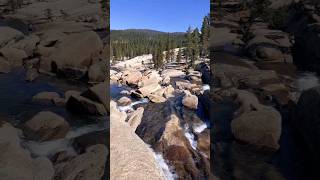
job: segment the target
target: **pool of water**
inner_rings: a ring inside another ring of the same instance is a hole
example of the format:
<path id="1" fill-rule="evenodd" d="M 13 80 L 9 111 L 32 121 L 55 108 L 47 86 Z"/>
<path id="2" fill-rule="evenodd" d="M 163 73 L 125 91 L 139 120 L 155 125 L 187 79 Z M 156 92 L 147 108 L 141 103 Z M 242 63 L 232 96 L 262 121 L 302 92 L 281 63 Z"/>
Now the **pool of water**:
<path id="1" fill-rule="evenodd" d="M 25 81 L 25 69 L 20 68 L 12 71 L 12 72 L 5 74 L 0 74 L 0 114 L 6 117 L 16 126 L 18 126 L 35 115 L 37 113 L 41 111 L 51 111 L 56 113 L 62 116 L 69 122 L 71 126 L 81 126 L 90 122 L 94 122 L 99 119 L 103 119 L 105 117 L 97 117 L 81 116 L 68 112 L 65 107 L 61 107 L 51 104 L 45 104 L 32 101 L 32 97 L 38 93 L 43 91 L 56 92 L 60 94 L 63 98 L 65 90 L 73 90 L 84 91 L 87 87 L 86 85 L 79 83 L 73 82 L 69 82 L 65 80 L 60 80 L 53 77 L 41 76 L 33 82 L 29 82 Z"/>

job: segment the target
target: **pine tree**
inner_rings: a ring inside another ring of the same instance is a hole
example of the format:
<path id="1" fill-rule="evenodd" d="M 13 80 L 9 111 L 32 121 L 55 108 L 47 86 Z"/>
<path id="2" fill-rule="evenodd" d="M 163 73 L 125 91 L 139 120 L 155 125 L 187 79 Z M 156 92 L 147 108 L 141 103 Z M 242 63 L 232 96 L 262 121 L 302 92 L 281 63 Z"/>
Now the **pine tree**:
<path id="1" fill-rule="evenodd" d="M 200 49 L 199 51 L 200 36 L 198 28 L 196 28 L 192 33 L 192 52 L 190 65 L 193 69 L 194 68 L 195 62 L 196 61 L 199 59 Z"/>
<path id="2" fill-rule="evenodd" d="M 201 56 L 205 57 L 208 56 L 209 36 L 210 38 L 210 22 L 209 15 L 207 16 L 205 16 L 203 20 L 201 31 Z"/>
<path id="3" fill-rule="evenodd" d="M 184 55 L 185 54 L 186 61 L 187 63 L 190 59 L 191 61 L 192 54 L 193 44 L 192 31 L 191 27 L 189 27 L 186 33 L 186 47 L 185 51 Z M 193 65 L 192 64 L 192 62 L 190 62 L 189 66 Z"/>
<path id="4" fill-rule="evenodd" d="M 179 63 L 181 62 L 182 56 L 182 52 L 181 48 L 179 48 L 176 61 Z"/>

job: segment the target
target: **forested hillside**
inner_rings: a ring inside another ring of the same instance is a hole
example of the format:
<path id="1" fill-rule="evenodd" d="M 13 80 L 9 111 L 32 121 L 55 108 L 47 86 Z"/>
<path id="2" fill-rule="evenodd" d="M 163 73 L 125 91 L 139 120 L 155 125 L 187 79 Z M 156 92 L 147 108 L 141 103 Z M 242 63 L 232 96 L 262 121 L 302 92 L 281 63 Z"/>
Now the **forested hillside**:
<path id="1" fill-rule="evenodd" d="M 115 60 L 121 60 L 125 58 L 131 58 L 139 55 L 146 54 L 151 54 L 156 47 L 161 46 L 161 49 L 174 48 L 180 46 L 184 43 L 185 39 L 184 33 L 167 33 L 158 31 L 143 29 L 130 29 L 126 30 L 111 30 L 111 38 L 112 54 Z M 171 47 L 166 47 L 167 44 Z"/>
<path id="2" fill-rule="evenodd" d="M 189 61 L 191 66 L 193 66 L 195 61 L 201 57 L 207 57 L 208 55 L 209 27 L 209 16 L 204 16 L 202 26 L 200 30 L 197 28 L 193 29 L 190 27 L 184 32 L 180 32 L 168 33 L 159 31 L 144 29 L 113 30 L 111 30 L 111 57 L 112 62 L 120 61 L 126 59 L 131 58 L 145 54 L 152 54 L 155 67 L 161 67 L 164 59 L 168 62 L 175 60 L 180 61 L 182 57 Z M 174 51 L 175 48 L 180 48 L 177 54 Z M 164 55 L 163 52 L 167 52 Z"/>

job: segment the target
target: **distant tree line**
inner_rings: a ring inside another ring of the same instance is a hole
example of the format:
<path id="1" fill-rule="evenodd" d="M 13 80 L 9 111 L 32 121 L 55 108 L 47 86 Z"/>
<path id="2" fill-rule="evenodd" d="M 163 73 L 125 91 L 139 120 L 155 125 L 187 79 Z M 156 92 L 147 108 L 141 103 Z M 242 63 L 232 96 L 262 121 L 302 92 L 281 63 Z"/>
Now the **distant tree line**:
<path id="1" fill-rule="evenodd" d="M 127 58 L 132 58 L 140 55 L 147 54 L 152 54 L 154 64 L 155 68 L 160 68 L 166 62 L 170 62 L 175 61 L 180 62 L 184 58 L 188 62 L 190 67 L 193 67 L 196 61 L 201 57 L 208 57 L 209 52 L 208 52 L 210 29 L 210 22 L 209 15 L 204 17 L 202 24 L 201 31 L 197 28 L 193 29 L 190 26 L 186 32 L 187 33 L 165 33 L 157 31 L 147 30 L 111 30 L 111 56 L 112 61 L 119 61 L 123 60 Z"/>

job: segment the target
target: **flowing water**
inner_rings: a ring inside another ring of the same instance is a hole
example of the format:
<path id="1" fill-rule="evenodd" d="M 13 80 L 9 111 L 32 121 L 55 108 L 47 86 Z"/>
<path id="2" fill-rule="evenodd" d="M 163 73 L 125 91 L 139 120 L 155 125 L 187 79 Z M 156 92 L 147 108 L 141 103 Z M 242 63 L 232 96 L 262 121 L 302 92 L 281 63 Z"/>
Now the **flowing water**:
<path id="1" fill-rule="evenodd" d="M 29 82 L 25 81 L 25 69 L 18 68 L 7 74 L 0 74 L 0 115 L 8 118 L 9 122 L 18 128 L 23 126 L 24 122 L 28 120 L 41 111 L 51 111 L 56 113 L 65 118 L 70 124 L 70 130 L 65 138 L 52 141 L 40 142 L 32 141 L 27 139 L 23 139 L 22 143 L 24 147 L 31 151 L 31 154 L 35 156 L 51 156 L 60 151 L 66 151 L 71 154 L 75 153 L 72 147 L 72 140 L 81 135 L 96 131 L 102 130 L 108 128 L 108 126 L 105 121 L 106 117 L 81 116 L 68 112 L 65 108 L 51 104 L 45 104 L 32 101 L 32 97 L 38 93 L 44 91 L 57 92 L 63 97 L 64 92 L 67 90 L 74 90 L 83 91 L 88 87 L 84 84 L 76 82 L 64 80 L 60 80 L 53 77 L 41 76 L 33 82 Z"/>
<path id="2" fill-rule="evenodd" d="M 137 128 L 137 134 L 148 144 L 154 144 L 158 135 L 155 133 L 164 126 L 166 122 L 164 117 L 167 116 L 166 112 L 170 113 L 170 105 L 169 100 L 165 103 L 156 104 L 152 103 L 146 98 L 138 99 L 130 97 L 132 101 L 131 105 L 123 106 L 118 106 L 119 111 L 127 112 L 132 111 L 139 107 L 143 107 L 145 109 L 141 125 Z M 202 119 L 201 123 L 197 122 L 195 123 L 189 122 L 184 125 L 185 137 L 188 139 L 191 146 L 195 151 L 198 151 L 197 147 L 197 143 L 196 134 L 199 134 L 206 129 L 210 127 L 208 119 L 205 115 L 203 108 L 199 105 L 198 111 L 192 114 L 196 114 Z M 169 180 L 178 178 L 174 171 L 174 167 L 170 167 L 166 161 L 161 154 L 155 152 L 155 156 L 157 161 L 162 169 L 167 179 Z M 116 101 L 118 99 L 122 97 L 132 89 L 129 87 L 112 83 L 111 86 L 111 98 Z M 203 92 L 210 90 L 210 87 L 207 85 L 203 85 Z M 147 135 L 142 135 L 145 127 L 151 133 Z M 181 102 L 178 106 L 178 110 L 182 108 Z M 169 110 L 163 110 L 167 108 Z"/>

